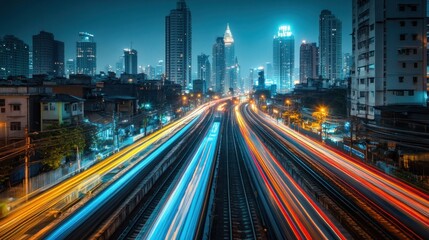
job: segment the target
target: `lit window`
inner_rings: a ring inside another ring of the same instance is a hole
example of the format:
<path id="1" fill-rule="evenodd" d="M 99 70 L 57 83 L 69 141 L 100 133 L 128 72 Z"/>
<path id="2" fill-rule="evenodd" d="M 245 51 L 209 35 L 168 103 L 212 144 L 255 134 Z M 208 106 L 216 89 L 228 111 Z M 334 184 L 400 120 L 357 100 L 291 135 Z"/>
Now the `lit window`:
<path id="1" fill-rule="evenodd" d="M 21 129 L 21 122 L 11 122 L 10 125 L 10 130 L 13 131 L 20 131 Z"/>

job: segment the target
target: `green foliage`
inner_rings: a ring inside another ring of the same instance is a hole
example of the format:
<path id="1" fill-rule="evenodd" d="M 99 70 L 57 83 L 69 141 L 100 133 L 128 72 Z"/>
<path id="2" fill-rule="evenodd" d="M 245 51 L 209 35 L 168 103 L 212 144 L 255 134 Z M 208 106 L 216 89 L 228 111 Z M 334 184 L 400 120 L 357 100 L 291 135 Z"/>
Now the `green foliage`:
<path id="1" fill-rule="evenodd" d="M 82 126 L 70 127 L 58 126 L 54 126 L 50 129 L 35 136 L 34 139 L 36 150 L 42 158 L 41 162 L 42 162 L 44 170 L 50 170 L 59 168 L 61 164 L 61 160 L 74 154 L 77 147 L 81 151 L 86 147 L 85 140 L 84 128 Z"/>

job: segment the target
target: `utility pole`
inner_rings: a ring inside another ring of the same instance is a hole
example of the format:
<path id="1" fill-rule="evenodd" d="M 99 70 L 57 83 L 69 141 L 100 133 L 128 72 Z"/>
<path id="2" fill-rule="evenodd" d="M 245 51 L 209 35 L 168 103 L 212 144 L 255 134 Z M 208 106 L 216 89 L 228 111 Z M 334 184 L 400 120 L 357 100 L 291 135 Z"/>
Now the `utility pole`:
<path id="1" fill-rule="evenodd" d="M 29 186 L 29 165 L 30 147 L 30 138 L 28 132 L 28 127 L 25 127 L 25 149 L 25 173 L 24 186 L 25 196 L 26 200 L 28 200 Z"/>

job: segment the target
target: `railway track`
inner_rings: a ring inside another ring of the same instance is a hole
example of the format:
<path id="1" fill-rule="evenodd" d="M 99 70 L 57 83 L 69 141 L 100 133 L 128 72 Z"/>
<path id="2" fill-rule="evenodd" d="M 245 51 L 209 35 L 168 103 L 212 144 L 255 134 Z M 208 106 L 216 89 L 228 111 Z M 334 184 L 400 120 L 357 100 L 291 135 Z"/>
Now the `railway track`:
<path id="1" fill-rule="evenodd" d="M 219 172 L 216 190 L 216 198 L 214 211 L 215 215 L 210 235 L 210 239 L 266 239 L 263 223 L 259 209 L 249 177 L 245 167 L 243 165 L 243 157 L 236 140 L 236 132 L 233 126 L 235 124 L 230 111 L 226 111 L 224 120 L 221 149 L 219 160 Z"/>

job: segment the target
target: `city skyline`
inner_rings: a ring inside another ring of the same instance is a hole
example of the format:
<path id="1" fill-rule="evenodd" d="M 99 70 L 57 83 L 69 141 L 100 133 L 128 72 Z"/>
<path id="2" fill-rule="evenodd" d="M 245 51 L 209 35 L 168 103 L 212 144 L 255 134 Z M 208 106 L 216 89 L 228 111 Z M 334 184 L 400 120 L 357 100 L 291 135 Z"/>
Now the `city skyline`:
<path id="1" fill-rule="evenodd" d="M 65 42 L 65 59 L 75 58 L 75 45 L 77 32 L 92 32 L 97 43 L 97 72 L 105 70 L 106 65 L 115 65 L 124 48 L 132 47 L 139 52 L 139 65 L 155 65 L 158 60 L 165 58 L 164 36 L 165 32 L 165 17 L 176 5 L 176 0 L 170 0 L 161 2 L 151 1 L 140 2 L 136 1 L 130 1 L 123 3 L 107 2 L 100 8 L 98 2 L 90 2 L 76 1 L 72 3 L 61 3 L 50 0 L 43 0 L 37 4 L 30 2 L 8 2 L 5 7 L 8 11 L 0 16 L 0 20 L 6 23 L 8 19 L 15 19 L 12 24 L 3 24 L 0 28 L 0 35 L 14 35 L 31 46 L 31 36 L 41 31 L 52 32 L 58 40 Z M 343 23 L 343 53 L 351 52 L 351 3 L 337 0 L 327 2 L 309 1 L 304 3 L 298 2 L 287 2 L 275 0 L 261 2 L 256 0 L 246 1 L 238 0 L 231 4 L 226 1 L 220 1 L 208 0 L 204 1 L 188 0 L 186 2 L 192 12 L 193 50 L 192 73 L 196 72 L 196 56 L 202 53 L 210 54 L 212 45 L 216 38 L 224 33 L 226 24 L 229 23 L 234 32 L 234 37 L 238 45 L 235 51 L 238 58 L 243 72 L 247 69 L 257 67 L 271 61 L 272 57 L 271 45 L 272 39 L 280 25 L 290 25 L 296 38 L 295 49 L 299 49 L 300 41 L 318 42 L 318 20 L 321 10 L 327 9 L 333 12 Z M 95 9 L 82 12 L 80 6 L 84 5 L 86 9 Z"/>

